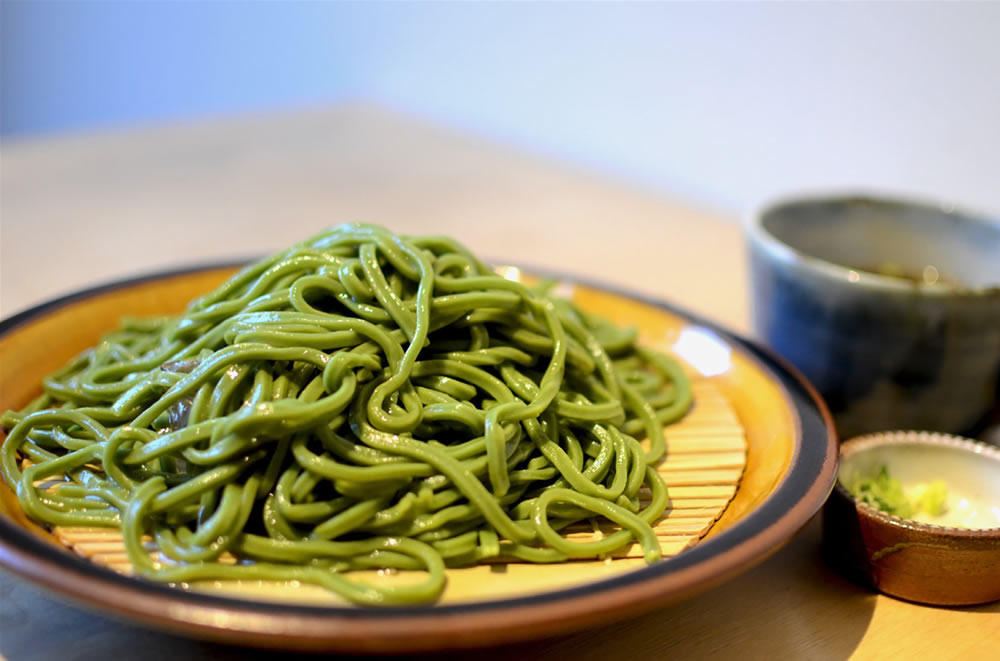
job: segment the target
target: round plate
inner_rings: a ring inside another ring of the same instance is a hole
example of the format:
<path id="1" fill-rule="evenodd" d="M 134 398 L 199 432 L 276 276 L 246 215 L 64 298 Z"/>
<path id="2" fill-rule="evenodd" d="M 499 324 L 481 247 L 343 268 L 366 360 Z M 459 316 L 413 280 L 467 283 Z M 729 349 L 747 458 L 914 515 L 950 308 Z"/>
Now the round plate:
<path id="1" fill-rule="evenodd" d="M 694 377 L 721 394 L 745 434 L 745 468 L 730 502 L 706 535 L 695 544 L 654 565 L 628 564 L 615 571 L 574 572 L 568 580 L 497 590 L 504 581 L 474 583 L 462 598 L 444 600 L 433 606 L 368 608 L 310 603 L 286 588 L 276 600 L 273 591 L 230 593 L 208 590 L 182 590 L 120 574 L 79 556 L 24 516 L 9 488 L 0 485 L 0 565 L 67 598 L 159 629 L 220 641 L 277 648 L 350 651 L 415 651 L 482 646 L 584 629 L 599 622 L 622 619 L 692 595 L 735 576 L 773 553 L 810 519 L 830 494 L 836 475 L 836 441 L 828 411 L 809 385 L 776 357 L 752 343 L 665 304 L 577 282 L 566 290 L 578 305 L 618 323 L 638 326 L 643 342 L 673 352 Z M 40 379 L 116 326 L 122 316 L 178 313 L 190 299 L 222 282 L 235 268 L 229 265 L 153 275 L 84 291 L 39 306 L 0 322 L 0 410 L 21 408 L 39 389 Z M 546 573 L 559 572 L 558 566 L 546 566 Z M 710 424 L 704 442 L 713 442 Z"/>

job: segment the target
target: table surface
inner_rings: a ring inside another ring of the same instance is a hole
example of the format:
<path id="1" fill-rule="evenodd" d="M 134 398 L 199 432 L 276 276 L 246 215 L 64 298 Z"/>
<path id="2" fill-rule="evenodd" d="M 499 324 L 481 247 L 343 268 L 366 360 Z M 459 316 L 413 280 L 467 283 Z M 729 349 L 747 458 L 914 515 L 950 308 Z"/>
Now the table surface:
<path id="1" fill-rule="evenodd" d="M 746 266 L 740 222 L 641 188 L 509 147 L 368 106 L 346 105 L 328 109 L 109 133 L 3 144 L 0 174 L 0 317 L 7 317 L 43 300 L 105 281 L 173 267 L 263 254 L 343 221 L 377 222 L 403 233 L 440 233 L 455 236 L 480 255 L 582 276 L 670 301 L 739 332 L 748 333 Z M 892 599 L 850 584 L 829 571 L 819 559 L 819 523 L 815 519 L 774 556 L 730 582 L 687 601 L 629 620 L 576 635 L 482 651 L 478 658 L 698 658 L 720 655 L 749 659 L 991 658 L 1000 639 L 1000 604 L 952 609 L 926 607 Z M 0 658 L 13 660 L 143 655 L 143 659 L 270 658 L 270 654 L 198 642 L 149 631 L 68 606 L 13 575 L 0 571 Z"/>

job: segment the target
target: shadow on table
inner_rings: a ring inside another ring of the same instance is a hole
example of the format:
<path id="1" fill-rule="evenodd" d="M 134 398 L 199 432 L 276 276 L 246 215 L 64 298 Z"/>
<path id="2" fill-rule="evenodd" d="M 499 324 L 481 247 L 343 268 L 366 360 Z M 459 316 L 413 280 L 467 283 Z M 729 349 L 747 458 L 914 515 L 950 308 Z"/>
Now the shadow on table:
<path id="1" fill-rule="evenodd" d="M 840 578 L 825 567 L 819 557 L 818 536 L 814 528 L 799 535 L 785 548 L 756 569 L 693 599 L 640 617 L 564 637 L 481 650 L 411 657 L 416 660 L 448 661 L 475 657 L 477 661 L 546 658 L 571 658 L 577 660 L 621 658 L 626 649 L 632 659 L 735 657 L 743 659 L 844 659 L 850 656 L 869 627 L 875 605 L 875 595 Z M 0 658 L 13 661 L 97 659 L 157 661 L 193 661 L 200 659 L 266 661 L 298 657 L 287 652 L 271 652 L 189 640 L 115 622 L 47 600 L 45 614 L 31 612 L 32 625 L 27 627 L 29 615 L 17 603 L 29 600 L 38 603 L 43 598 L 23 581 L 5 581 L 0 600 Z M 1000 613 L 1000 603 L 967 610 Z M 35 622 L 43 614 L 47 622 Z"/>

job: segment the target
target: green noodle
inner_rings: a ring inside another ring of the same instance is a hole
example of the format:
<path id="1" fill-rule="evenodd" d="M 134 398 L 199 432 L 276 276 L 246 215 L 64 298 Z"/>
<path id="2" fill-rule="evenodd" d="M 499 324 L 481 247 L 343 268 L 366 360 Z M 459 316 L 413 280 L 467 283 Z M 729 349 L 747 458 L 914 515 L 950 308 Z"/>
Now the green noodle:
<path id="1" fill-rule="evenodd" d="M 241 270 L 216 290 L 192 302 L 181 317 L 123 321 L 120 329 L 43 381 L 44 394 L 23 410 L 3 415 L 2 472 L 28 516 L 50 525 L 119 527 L 136 574 L 164 582 L 234 579 L 296 580 L 320 585 L 358 604 L 421 603 L 436 600 L 445 586 L 445 567 L 511 559 L 534 562 L 603 557 L 639 541 L 649 563 L 661 557 L 652 525 L 668 506 L 668 491 L 653 466 L 664 454 L 663 426 L 683 416 L 692 401 L 689 383 L 672 359 L 636 346 L 636 331 L 618 329 L 558 298 L 495 274 L 462 246 L 444 237 L 401 237 L 374 226 L 345 224 Z M 594 541 L 573 541 L 566 529 L 596 517 L 608 518 L 618 530 Z M 370 569 L 423 571 L 420 582 L 371 583 L 351 572 Z"/>

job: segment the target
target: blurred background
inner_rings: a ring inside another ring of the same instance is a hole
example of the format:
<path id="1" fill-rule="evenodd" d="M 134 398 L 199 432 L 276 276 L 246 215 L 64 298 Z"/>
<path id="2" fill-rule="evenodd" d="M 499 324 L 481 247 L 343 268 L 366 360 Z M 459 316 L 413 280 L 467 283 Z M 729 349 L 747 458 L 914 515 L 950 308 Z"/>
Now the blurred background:
<path id="1" fill-rule="evenodd" d="M 732 217 L 776 193 L 805 188 L 878 188 L 950 200 L 987 211 L 1000 212 L 1000 2 L 870 3 L 730 3 L 160 2 L 2 1 L 2 97 L 0 131 L 6 144 L 64 135 L 128 130 L 138 127 L 326 107 L 335 103 L 362 101 L 547 154 L 659 190 Z"/>
<path id="2" fill-rule="evenodd" d="M 262 255 L 342 221 L 373 222 L 403 233 L 452 235 L 486 258 L 580 275 L 683 304 L 734 328 L 747 328 L 748 313 L 741 217 L 772 197 L 807 191 L 866 190 L 908 195 L 1000 215 L 1000 2 L 690 2 L 297 2 L 1 0 L 0 317 L 82 287 L 159 270 Z"/>

